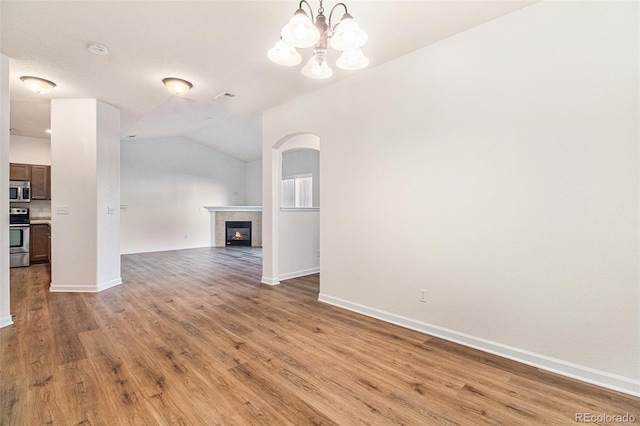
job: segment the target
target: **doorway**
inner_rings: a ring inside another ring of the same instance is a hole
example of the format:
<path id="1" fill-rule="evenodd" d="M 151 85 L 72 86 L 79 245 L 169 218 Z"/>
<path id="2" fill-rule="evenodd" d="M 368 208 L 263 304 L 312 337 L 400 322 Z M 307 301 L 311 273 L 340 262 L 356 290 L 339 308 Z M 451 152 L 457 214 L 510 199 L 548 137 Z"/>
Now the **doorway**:
<path id="1" fill-rule="evenodd" d="M 268 230 L 263 241 L 263 283 L 272 285 L 279 284 L 280 280 L 318 273 L 320 269 L 320 208 L 321 202 L 320 179 L 320 137 L 311 133 L 298 133 L 288 135 L 280 139 L 272 148 L 271 168 L 268 174 L 272 177 L 268 180 L 271 206 L 263 218 L 263 228 Z M 291 196 L 291 191 L 296 191 L 296 181 L 297 180 L 300 203 L 291 205 L 291 201 L 283 203 L 283 191 L 289 191 L 289 201 Z M 310 195 L 311 202 L 301 200 Z M 305 178 L 311 177 L 310 181 Z"/>

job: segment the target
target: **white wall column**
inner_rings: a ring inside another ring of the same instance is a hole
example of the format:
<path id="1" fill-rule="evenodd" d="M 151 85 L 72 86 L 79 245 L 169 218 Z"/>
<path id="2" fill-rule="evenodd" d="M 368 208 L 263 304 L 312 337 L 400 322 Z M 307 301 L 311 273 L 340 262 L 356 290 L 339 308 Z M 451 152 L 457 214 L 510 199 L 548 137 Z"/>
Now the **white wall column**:
<path id="1" fill-rule="evenodd" d="M 121 284 L 120 269 L 120 116 L 119 110 L 96 99 L 54 99 L 51 106 L 52 214 L 52 275 L 51 292 L 97 292 Z"/>
<path id="2" fill-rule="evenodd" d="M 9 220 L 8 216 L 9 202 L 8 186 L 9 178 L 9 58 L 0 53 L 0 165 L 0 210 L 3 214 L 0 214 L 0 328 L 13 324 L 12 323 L 10 312 L 10 289 L 9 266 Z"/>
<path id="3" fill-rule="evenodd" d="M 262 226 L 263 262 L 263 269 L 261 281 L 263 284 L 276 285 L 280 283 L 278 277 L 278 237 L 277 239 L 278 228 L 277 199 L 277 189 L 280 181 L 279 172 L 281 165 L 281 155 L 278 151 L 267 145 L 263 150 L 263 203 Z"/>

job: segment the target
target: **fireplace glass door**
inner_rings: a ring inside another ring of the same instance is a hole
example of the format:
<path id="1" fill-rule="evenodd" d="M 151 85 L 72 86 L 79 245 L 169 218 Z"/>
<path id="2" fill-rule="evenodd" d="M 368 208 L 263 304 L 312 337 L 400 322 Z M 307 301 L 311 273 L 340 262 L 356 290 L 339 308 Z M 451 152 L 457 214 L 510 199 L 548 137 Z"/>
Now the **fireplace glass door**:
<path id="1" fill-rule="evenodd" d="M 225 221 L 226 239 L 226 246 L 251 246 L 251 221 Z"/>

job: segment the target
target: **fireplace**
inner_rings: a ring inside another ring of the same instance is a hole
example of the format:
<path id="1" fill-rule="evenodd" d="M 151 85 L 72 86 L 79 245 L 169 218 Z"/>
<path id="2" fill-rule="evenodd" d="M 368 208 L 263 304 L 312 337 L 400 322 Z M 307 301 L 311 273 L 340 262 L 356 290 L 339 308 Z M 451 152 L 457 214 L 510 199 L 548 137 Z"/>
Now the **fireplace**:
<path id="1" fill-rule="evenodd" d="M 227 247 L 227 240 L 226 221 L 247 221 L 251 222 L 251 247 L 262 247 L 262 206 L 204 206 L 210 212 L 211 226 L 211 247 Z"/>
<path id="2" fill-rule="evenodd" d="M 252 225 L 251 221 L 226 221 L 225 224 L 226 246 L 251 246 L 251 241 L 252 237 L 251 233 L 252 229 Z"/>

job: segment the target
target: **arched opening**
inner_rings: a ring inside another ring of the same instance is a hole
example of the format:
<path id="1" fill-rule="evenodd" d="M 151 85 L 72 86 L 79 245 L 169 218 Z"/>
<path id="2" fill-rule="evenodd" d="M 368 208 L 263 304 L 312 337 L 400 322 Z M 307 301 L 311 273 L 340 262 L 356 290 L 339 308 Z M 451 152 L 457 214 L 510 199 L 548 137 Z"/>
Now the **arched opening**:
<path id="1" fill-rule="evenodd" d="M 316 273 L 320 270 L 319 245 L 320 207 L 319 174 L 320 168 L 319 159 L 320 139 L 317 135 L 309 133 L 297 133 L 284 136 L 273 146 L 271 154 L 270 187 L 270 213 L 262 226 L 269 229 L 268 236 L 263 242 L 264 248 L 263 276 L 262 282 L 271 285 L 279 284 L 280 280 Z M 289 194 L 283 204 L 283 190 Z M 305 185 L 310 185 L 310 194 L 308 187 L 305 191 Z M 311 204 L 306 197 L 311 197 Z"/>

